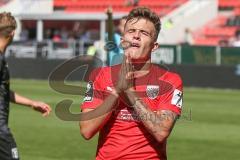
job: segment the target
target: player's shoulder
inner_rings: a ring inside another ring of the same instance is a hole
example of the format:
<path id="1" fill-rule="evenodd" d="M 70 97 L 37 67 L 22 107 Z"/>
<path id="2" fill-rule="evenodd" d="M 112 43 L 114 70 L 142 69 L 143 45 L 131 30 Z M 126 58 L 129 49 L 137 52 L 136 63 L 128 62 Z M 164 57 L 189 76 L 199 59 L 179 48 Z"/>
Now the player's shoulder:
<path id="1" fill-rule="evenodd" d="M 168 68 L 170 67 L 158 65 L 154 65 L 156 71 L 154 72 L 157 72 L 158 75 L 162 75 L 160 76 L 162 80 L 170 82 L 178 83 L 182 83 L 182 79 L 179 73 L 173 71 Z"/>
<path id="2" fill-rule="evenodd" d="M 112 77 L 116 77 L 115 74 L 118 73 L 119 69 L 120 69 L 120 65 L 115 65 L 113 66 L 104 66 L 93 69 L 91 73 L 91 78 L 95 77 L 93 78 L 97 79 L 96 78 L 98 79 L 102 77 L 102 78 L 106 80 L 110 78 L 110 77 L 114 78 Z"/>
<path id="3" fill-rule="evenodd" d="M 105 74 L 119 70 L 121 66 L 119 63 L 118 65 L 110 66 L 106 66 L 98 67 L 92 70 L 94 71 L 91 72 L 95 73 L 98 73 Z"/>
<path id="4" fill-rule="evenodd" d="M 177 73 L 173 71 L 168 71 L 167 73 L 167 77 L 165 78 L 171 79 L 175 81 L 182 82 L 182 78 L 181 78 L 180 74 Z"/>

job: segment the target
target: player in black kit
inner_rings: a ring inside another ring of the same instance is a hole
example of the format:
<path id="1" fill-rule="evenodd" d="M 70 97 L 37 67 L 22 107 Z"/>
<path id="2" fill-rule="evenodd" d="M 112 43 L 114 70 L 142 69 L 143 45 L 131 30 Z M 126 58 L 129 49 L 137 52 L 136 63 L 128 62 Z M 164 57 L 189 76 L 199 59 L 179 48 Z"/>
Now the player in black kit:
<path id="1" fill-rule="evenodd" d="M 11 102 L 31 107 L 35 110 L 38 111 L 44 115 L 42 116 L 48 116 L 51 111 L 51 109 L 49 105 L 39 101 L 35 101 L 22 96 L 21 96 L 13 91 L 10 90 L 9 85 L 9 79 L 9 75 L 8 66 L 4 56 L 4 53 L 7 47 L 12 41 L 16 27 L 17 27 L 15 18 L 9 13 L 3 12 L 4 13 L 0 13 L 0 160 L 19 160 L 18 150 L 17 149 L 15 141 L 8 126 L 9 108 L 9 103 Z"/>

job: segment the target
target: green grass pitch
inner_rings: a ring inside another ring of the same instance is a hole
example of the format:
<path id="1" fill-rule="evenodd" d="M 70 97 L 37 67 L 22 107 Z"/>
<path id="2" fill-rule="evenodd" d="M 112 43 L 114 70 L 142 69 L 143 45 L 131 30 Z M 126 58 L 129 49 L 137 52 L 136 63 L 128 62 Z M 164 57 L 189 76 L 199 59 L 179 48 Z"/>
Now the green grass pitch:
<path id="1" fill-rule="evenodd" d="M 191 88 L 185 88 L 184 101 L 184 108 L 182 118 L 178 120 L 174 129 L 168 141 L 168 156 L 169 160 L 225 160 L 229 159 L 234 160 L 239 159 L 240 155 L 239 149 L 240 145 L 240 99 L 240 90 L 201 89 Z M 72 99 L 74 102 L 72 108 L 72 112 L 76 113 L 80 112 L 79 105 L 82 100 L 82 96 L 74 96 L 61 94 L 54 91 L 50 88 L 47 81 L 23 80 L 15 80 L 11 80 L 11 88 L 22 95 L 35 99 L 39 99 L 43 100 L 51 105 L 53 110 L 51 116 L 44 118 L 39 114 L 26 107 L 11 104 L 10 123 L 10 127 L 17 142 L 20 154 L 22 160 L 85 160 L 94 159 L 97 141 L 97 136 L 89 141 L 85 141 L 79 134 L 78 122 L 69 122 L 63 121 L 57 118 L 54 112 L 55 105 L 63 99 Z"/>

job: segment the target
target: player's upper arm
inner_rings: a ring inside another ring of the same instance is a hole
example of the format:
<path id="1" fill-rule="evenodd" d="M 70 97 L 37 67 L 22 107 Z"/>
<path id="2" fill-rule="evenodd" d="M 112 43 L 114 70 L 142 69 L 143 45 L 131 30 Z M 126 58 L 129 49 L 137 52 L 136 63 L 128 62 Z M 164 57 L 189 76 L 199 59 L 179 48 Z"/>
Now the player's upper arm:
<path id="1" fill-rule="evenodd" d="M 169 110 L 177 114 L 177 115 L 181 115 L 182 108 L 183 104 L 183 86 L 182 81 L 180 76 L 176 74 L 172 74 L 171 78 L 168 82 L 171 87 L 163 96 L 162 94 L 161 100 L 160 100 L 158 108 L 162 110 Z"/>
<path id="2" fill-rule="evenodd" d="M 100 74 L 101 70 L 100 69 L 96 69 L 94 70 L 93 70 L 89 77 L 89 80 L 86 87 L 86 90 L 83 103 L 81 104 L 81 108 L 82 110 L 89 109 L 94 109 L 102 103 L 104 97 L 103 96 L 102 82 Z"/>
<path id="3" fill-rule="evenodd" d="M 170 134 L 174 126 L 176 121 L 179 117 L 181 115 L 183 98 L 183 86 L 181 77 L 177 74 L 173 73 L 169 74 L 169 75 L 167 83 L 171 86 L 167 92 L 161 96 L 158 106 L 158 109 L 156 113 L 157 124 L 158 124 L 155 130 L 155 136 L 159 142 L 161 142 L 165 140 Z"/>

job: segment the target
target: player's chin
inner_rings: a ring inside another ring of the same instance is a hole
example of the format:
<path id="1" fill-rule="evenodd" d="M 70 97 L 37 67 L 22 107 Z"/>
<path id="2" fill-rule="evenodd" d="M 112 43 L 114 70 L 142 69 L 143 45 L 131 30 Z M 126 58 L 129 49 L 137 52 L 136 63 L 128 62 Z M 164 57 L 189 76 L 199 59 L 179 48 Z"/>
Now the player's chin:
<path id="1" fill-rule="evenodd" d="M 136 62 L 140 63 L 144 63 L 149 60 L 149 57 L 140 55 L 138 56 L 139 55 L 134 55 L 132 58 L 132 62 L 134 62 L 138 63 Z"/>
<path id="2" fill-rule="evenodd" d="M 142 59 L 143 57 L 142 52 L 141 54 L 141 50 L 135 50 L 130 53 L 130 57 L 133 59 Z"/>
<path id="3" fill-rule="evenodd" d="M 137 59 L 141 58 L 141 55 L 139 51 L 135 51 L 133 50 L 130 52 L 129 52 L 128 56 L 129 55 L 131 59 Z M 127 56 L 127 55 L 126 54 L 126 56 Z"/>

